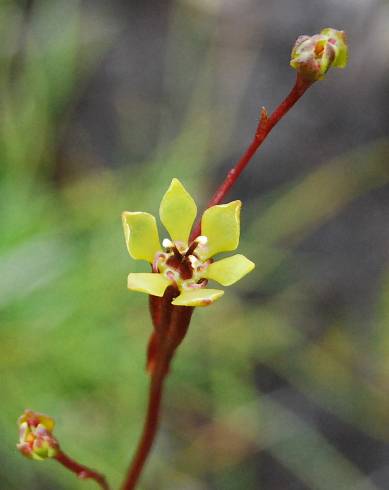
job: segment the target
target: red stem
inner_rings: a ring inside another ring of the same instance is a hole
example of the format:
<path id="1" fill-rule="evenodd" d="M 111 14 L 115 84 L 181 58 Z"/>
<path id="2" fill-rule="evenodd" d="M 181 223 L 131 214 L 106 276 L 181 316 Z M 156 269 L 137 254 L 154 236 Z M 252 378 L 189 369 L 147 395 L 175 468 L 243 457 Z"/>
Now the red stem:
<path id="1" fill-rule="evenodd" d="M 228 173 L 224 181 L 219 187 L 209 202 L 207 207 L 219 204 L 236 182 L 241 174 L 248 164 L 267 136 L 273 128 L 295 104 L 312 84 L 313 82 L 302 79 L 298 74 L 295 84 L 289 94 L 269 117 L 265 108 L 262 108 L 259 122 L 253 139 L 249 146 L 238 162 Z M 201 224 L 197 223 L 191 235 L 192 240 L 201 234 Z"/>
<path id="2" fill-rule="evenodd" d="M 58 453 L 55 457 L 56 460 L 72 472 L 76 474 L 78 478 L 83 479 L 92 479 L 96 481 L 103 490 L 110 490 L 108 483 L 104 475 L 99 473 L 98 472 L 78 463 L 67 455 L 60 449 Z"/>
<path id="3" fill-rule="evenodd" d="M 159 346 L 156 360 L 151 375 L 147 413 L 141 437 L 126 478 L 122 486 L 122 490 L 133 490 L 136 486 L 153 444 L 156 436 L 159 424 L 161 403 L 163 391 L 164 382 L 169 371 L 170 363 L 176 349 L 183 339 L 188 328 L 193 310 L 193 308 L 177 306 L 171 306 L 170 311 L 170 315 L 167 315 L 169 323 L 168 325 L 158 325 L 165 330 L 165 332 Z"/>
<path id="4" fill-rule="evenodd" d="M 125 482 L 122 487 L 123 490 L 129 490 L 134 488 L 139 478 L 154 441 L 158 428 L 163 386 L 167 373 L 166 368 L 161 369 L 162 365 L 159 363 L 156 367 L 152 375 L 150 385 L 148 405 L 146 418 L 144 424 L 143 432 Z M 162 364 L 166 364 L 164 360 Z"/>

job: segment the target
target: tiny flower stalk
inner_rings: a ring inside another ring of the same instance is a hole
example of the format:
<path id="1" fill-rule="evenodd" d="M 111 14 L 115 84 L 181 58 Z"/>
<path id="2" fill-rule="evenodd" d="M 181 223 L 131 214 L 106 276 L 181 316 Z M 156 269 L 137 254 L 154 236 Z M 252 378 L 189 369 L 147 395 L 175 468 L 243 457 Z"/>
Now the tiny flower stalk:
<path id="1" fill-rule="evenodd" d="M 331 28 L 324 28 L 319 35 L 311 36 L 299 36 L 292 50 L 290 65 L 296 69 L 297 74 L 294 86 L 287 96 L 270 116 L 266 109 L 262 107 L 257 127 L 253 139 L 246 150 L 238 161 L 231 169 L 208 203 L 209 207 L 221 203 L 227 194 L 235 184 L 240 176 L 271 131 L 312 85 L 315 81 L 323 79 L 328 70 L 331 66 L 341 68 L 346 67 L 348 60 L 348 47 L 345 33 Z M 198 223 L 192 233 L 192 238 L 200 234 L 200 223 Z"/>
<path id="2" fill-rule="evenodd" d="M 52 417 L 28 409 L 18 418 L 19 434 L 19 441 L 17 448 L 23 456 L 38 461 L 43 461 L 47 459 L 53 459 L 57 461 L 69 470 L 74 473 L 81 479 L 92 479 L 104 490 L 110 490 L 108 483 L 103 475 L 75 461 L 62 451 L 58 441 L 53 434 L 55 423 Z"/>

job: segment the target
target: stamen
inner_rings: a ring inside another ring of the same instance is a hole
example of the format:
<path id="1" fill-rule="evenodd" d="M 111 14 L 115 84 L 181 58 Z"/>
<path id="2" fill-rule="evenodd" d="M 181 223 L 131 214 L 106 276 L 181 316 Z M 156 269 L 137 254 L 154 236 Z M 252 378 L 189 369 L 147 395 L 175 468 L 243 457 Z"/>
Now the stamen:
<path id="1" fill-rule="evenodd" d="M 166 273 L 166 277 L 170 280 L 176 285 L 177 285 L 176 279 L 175 275 L 173 271 L 167 271 Z"/>
<path id="2" fill-rule="evenodd" d="M 197 267 L 197 271 L 199 272 L 203 272 L 207 270 L 208 266 L 213 262 L 211 260 L 207 260 L 207 261 L 202 263 Z"/>
<path id="3" fill-rule="evenodd" d="M 207 283 L 208 285 L 208 280 L 204 278 L 197 283 L 195 283 L 189 284 L 189 288 L 196 289 L 200 289 L 206 287 Z"/>
<path id="4" fill-rule="evenodd" d="M 187 257 L 189 261 L 193 268 L 195 268 L 196 265 L 198 261 L 198 258 L 197 257 L 193 255 L 190 255 Z"/>
<path id="5" fill-rule="evenodd" d="M 158 253 L 155 258 L 152 264 L 152 270 L 154 273 L 158 273 L 159 271 L 158 264 L 163 257 L 164 259 L 165 255 L 162 253 Z"/>

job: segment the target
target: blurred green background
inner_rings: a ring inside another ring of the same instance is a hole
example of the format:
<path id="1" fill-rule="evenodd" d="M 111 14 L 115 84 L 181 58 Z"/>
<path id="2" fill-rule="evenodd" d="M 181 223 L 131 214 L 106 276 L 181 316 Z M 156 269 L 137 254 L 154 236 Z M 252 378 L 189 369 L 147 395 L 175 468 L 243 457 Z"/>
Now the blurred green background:
<path id="1" fill-rule="evenodd" d="M 64 450 L 81 462 L 103 471 L 117 489 L 132 454 L 143 422 L 148 383 L 144 369 L 146 344 L 151 330 L 146 296 L 126 291 L 127 272 L 148 269 L 128 258 L 119 218 L 122 210 L 144 210 L 156 214 L 161 197 L 173 176 L 180 178 L 202 207 L 251 137 L 261 104 L 272 110 L 293 84 L 294 74 L 288 67 L 289 51 L 297 35 L 314 33 L 327 25 L 349 32 L 351 57 L 348 69 L 330 73 L 327 80 L 316 85 L 276 128 L 230 197 L 244 199 L 241 251 L 257 263 L 256 270 L 231 289 L 213 307 L 196 310 L 188 336 L 179 351 L 167 385 L 161 431 L 139 489 L 222 490 L 386 489 L 389 476 L 389 305 L 388 244 L 389 189 L 387 92 L 389 60 L 385 38 L 389 24 L 388 2 L 338 3 L 329 0 L 268 2 L 213 0 L 125 2 L 39 0 L 20 2 L 3 0 L 0 4 L 0 244 L 1 489 L 96 489 L 94 482 L 80 482 L 54 462 L 36 463 L 22 458 L 15 449 L 17 437 L 16 419 L 26 407 L 49 414 L 57 419 L 56 433 Z"/>

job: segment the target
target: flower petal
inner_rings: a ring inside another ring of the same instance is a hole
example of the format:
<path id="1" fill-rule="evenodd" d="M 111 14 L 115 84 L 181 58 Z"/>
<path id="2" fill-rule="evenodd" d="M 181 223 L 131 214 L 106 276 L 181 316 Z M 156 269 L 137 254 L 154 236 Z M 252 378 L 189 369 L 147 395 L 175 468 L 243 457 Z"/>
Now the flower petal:
<path id="1" fill-rule="evenodd" d="M 142 260 L 146 260 L 151 263 L 153 262 L 156 253 L 161 250 L 157 226 L 155 218 L 151 214 L 143 212 L 123 212 L 122 217 L 123 225 L 127 248 L 131 256 L 135 259 Z"/>
<path id="2" fill-rule="evenodd" d="M 208 279 L 215 280 L 225 287 L 233 284 L 254 269 L 255 264 L 244 256 L 240 254 L 235 254 L 237 255 L 220 260 L 209 265 L 204 275 Z"/>
<path id="3" fill-rule="evenodd" d="M 175 298 L 172 302 L 173 305 L 182 306 L 207 306 L 211 304 L 218 299 L 224 294 L 224 291 L 215 289 L 199 288 L 201 289 L 186 290 L 182 292 L 179 296 Z"/>
<path id="4" fill-rule="evenodd" d="M 197 213 L 197 208 L 193 199 L 178 179 L 174 178 L 162 199 L 159 212 L 161 221 L 169 233 L 172 240 L 177 241 L 187 242 L 194 221 Z"/>
<path id="5" fill-rule="evenodd" d="M 54 429 L 55 423 L 54 419 L 47 415 L 37 412 L 35 412 L 29 409 L 26 409 L 23 414 L 23 415 L 18 418 L 18 424 L 20 425 L 26 422 L 29 424 L 32 420 L 36 424 L 40 424 L 44 426 L 46 430 L 50 432 Z"/>
<path id="6" fill-rule="evenodd" d="M 239 244 L 240 228 L 240 217 L 241 201 L 237 200 L 226 204 L 213 206 L 207 209 L 202 216 L 201 225 L 201 234 L 207 237 L 208 241 L 207 245 L 204 249 L 205 255 L 201 258 L 206 259 L 213 256 L 218 253 L 222 252 L 235 250 Z"/>
<path id="7" fill-rule="evenodd" d="M 347 40 L 346 35 L 344 31 L 340 31 L 332 28 L 325 28 L 319 33 L 326 36 L 329 38 L 329 42 L 335 49 L 336 56 L 333 62 L 333 67 L 343 68 L 347 65 L 348 59 L 348 51 Z"/>
<path id="8" fill-rule="evenodd" d="M 130 273 L 128 277 L 128 289 L 132 290 L 146 293 L 151 295 L 156 296 L 162 297 L 166 289 L 171 283 L 171 281 L 161 274 L 155 273 Z"/>

